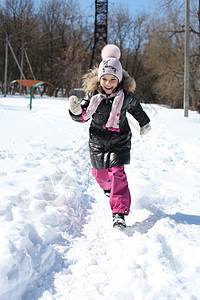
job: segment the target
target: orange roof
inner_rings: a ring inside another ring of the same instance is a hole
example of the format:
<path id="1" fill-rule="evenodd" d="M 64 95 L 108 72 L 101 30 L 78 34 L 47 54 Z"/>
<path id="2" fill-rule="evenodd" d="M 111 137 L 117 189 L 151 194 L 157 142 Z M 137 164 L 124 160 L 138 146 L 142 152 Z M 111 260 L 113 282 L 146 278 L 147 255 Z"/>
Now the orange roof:
<path id="1" fill-rule="evenodd" d="M 40 83 L 44 83 L 52 86 L 52 84 L 50 82 L 38 80 L 21 80 L 17 79 L 16 82 L 17 82 L 28 88 L 29 88 L 35 85 L 36 84 Z"/>

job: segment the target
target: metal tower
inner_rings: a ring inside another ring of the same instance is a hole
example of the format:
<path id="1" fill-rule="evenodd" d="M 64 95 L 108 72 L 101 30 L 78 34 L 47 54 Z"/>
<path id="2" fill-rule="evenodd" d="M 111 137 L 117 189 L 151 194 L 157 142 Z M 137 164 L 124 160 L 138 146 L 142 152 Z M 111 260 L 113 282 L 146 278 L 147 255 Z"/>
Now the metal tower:
<path id="1" fill-rule="evenodd" d="M 93 64 L 101 59 L 100 52 L 101 54 L 101 50 L 106 43 L 107 45 L 107 30 L 108 10 L 108 0 L 95 0 L 95 28 L 94 39 L 94 43 L 91 60 L 90 67 L 91 69 L 93 65 Z"/>

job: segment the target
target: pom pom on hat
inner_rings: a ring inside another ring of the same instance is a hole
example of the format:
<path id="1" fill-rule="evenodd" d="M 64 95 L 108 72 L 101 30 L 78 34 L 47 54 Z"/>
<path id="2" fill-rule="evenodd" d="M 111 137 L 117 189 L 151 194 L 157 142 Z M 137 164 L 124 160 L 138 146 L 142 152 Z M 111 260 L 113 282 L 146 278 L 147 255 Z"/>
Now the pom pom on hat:
<path id="1" fill-rule="evenodd" d="M 122 72 L 122 67 L 120 62 L 119 59 L 121 55 L 120 49 L 115 45 L 113 44 L 108 44 L 102 49 L 101 53 L 102 59 L 103 59 L 99 65 L 98 72 L 98 80 L 100 80 L 103 75 L 109 75 L 109 74 L 113 75 L 118 78 L 119 82 L 121 82 L 123 73 Z"/>
<path id="2" fill-rule="evenodd" d="M 101 52 L 101 56 L 103 60 L 109 58 L 114 58 L 119 60 L 121 55 L 120 50 L 116 45 L 112 44 L 109 44 L 107 45 L 103 48 Z"/>

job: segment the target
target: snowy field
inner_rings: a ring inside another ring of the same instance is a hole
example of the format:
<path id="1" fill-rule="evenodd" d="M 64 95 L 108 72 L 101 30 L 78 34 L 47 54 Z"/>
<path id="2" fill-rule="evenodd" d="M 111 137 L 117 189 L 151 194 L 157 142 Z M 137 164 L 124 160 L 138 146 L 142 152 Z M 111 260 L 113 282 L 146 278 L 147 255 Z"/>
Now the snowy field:
<path id="1" fill-rule="evenodd" d="M 126 219 L 128 226 L 124 233 L 112 228 L 112 217 L 108 201 L 92 177 L 88 148 L 88 129 L 89 123 L 81 124 L 72 121 L 68 113 L 68 103 L 67 99 L 33 98 L 33 109 L 29 111 L 29 97 L 9 96 L 5 98 L 1 94 L 0 99 L 0 240 L 0 300 L 169 300 L 200 300 L 200 119 L 200 115 L 195 112 L 189 112 L 189 118 L 184 118 L 183 110 L 175 110 L 156 105 L 142 105 L 151 119 L 152 131 L 146 136 L 140 136 L 137 123 L 130 115 L 129 119 L 133 134 L 131 163 L 126 168 L 132 199 L 131 213 Z"/>

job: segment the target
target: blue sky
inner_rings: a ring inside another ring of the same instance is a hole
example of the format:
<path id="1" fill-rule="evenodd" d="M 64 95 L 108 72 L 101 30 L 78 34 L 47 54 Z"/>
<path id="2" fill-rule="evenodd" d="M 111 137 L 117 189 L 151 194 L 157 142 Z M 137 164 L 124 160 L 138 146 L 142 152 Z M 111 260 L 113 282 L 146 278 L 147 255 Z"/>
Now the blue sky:
<path id="1" fill-rule="evenodd" d="M 114 4 L 118 5 L 123 4 L 123 6 L 128 8 L 131 14 L 134 14 L 143 10 L 148 10 L 153 8 L 154 6 L 155 8 L 155 0 L 108 0 L 108 9 L 112 9 L 112 8 Z M 79 0 L 80 4 L 83 8 L 92 9 L 94 9 L 94 6 L 95 0 Z"/>

